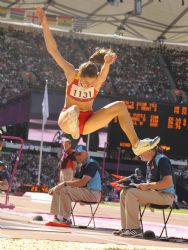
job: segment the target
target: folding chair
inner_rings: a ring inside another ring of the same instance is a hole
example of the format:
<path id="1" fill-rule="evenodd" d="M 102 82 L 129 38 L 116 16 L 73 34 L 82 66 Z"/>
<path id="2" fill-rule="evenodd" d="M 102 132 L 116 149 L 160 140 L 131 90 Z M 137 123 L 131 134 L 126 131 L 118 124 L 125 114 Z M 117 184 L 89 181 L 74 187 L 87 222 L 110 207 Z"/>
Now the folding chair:
<path id="1" fill-rule="evenodd" d="M 90 207 L 91 214 L 90 219 L 86 227 L 85 225 L 84 228 L 87 227 L 85 228 L 89 227 L 89 226 L 93 220 L 93 225 L 94 229 L 96 227 L 95 224 L 95 215 L 98 209 L 100 202 L 91 202 L 81 201 L 77 201 L 77 203 L 76 201 L 72 207 L 71 212 L 71 214 L 73 222 L 74 227 L 76 225 L 74 216 L 74 212 L 73 214 L 75 208 L 78 202 L 81 205 L 86 206 L 84 205 L 89 205 Z"/>
<path id="2" fill-rule="evenodd" d="M 166 238 L 168 238 L 167 229 L 167 224 L 170 217 L 173 209 L 173 204 L 172 206 L 168 205 L 149 204 L 148 204 L 144 206 L 143 211 L 140 205 L 139 208 L 140 218 L 141 230 L 142 228 L 142 233 L 144 233 L 143 228 L 143 223 L 142 219 L 145 211 L 147 207 L 151 209 L 152 212 L 153 209 L 157 209 L 162 210 L 163 214 L 163 219 L 164 225 L 160 234 L 159 238 L 161 238 L 163 234 L 163 233 L 165 229 Z M 169 209 L 169 212 L 165 214 L 165 210 L 168 209 Z"/>

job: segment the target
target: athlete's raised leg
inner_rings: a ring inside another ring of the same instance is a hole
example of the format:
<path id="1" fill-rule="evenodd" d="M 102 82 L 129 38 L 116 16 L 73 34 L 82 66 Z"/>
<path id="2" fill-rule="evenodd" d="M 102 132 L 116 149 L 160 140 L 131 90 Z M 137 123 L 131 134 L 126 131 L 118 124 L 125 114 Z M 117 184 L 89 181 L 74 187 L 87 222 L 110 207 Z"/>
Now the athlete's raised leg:
<path id="1" fill-rule="evenodd" d="M 84 128 L 83 134 L 88 134 L 93 132 L 103 127 L 109 123 L 113 118 L 118 117 L 120 125 L 122 129 L 125 133 L 130 141 L 131 145 L 135 145 L 138 141 L 139 139 L 136 133 L 129 113 L 125 103 L 122 101 L 118 101 L 107 105 L 102 108 L 96 112 L 92 114 L 92 115 L 86 122 Z"/>
<path id="2" fill-rule="evenodd" d="M 154 138 L 153 140 L 149 139 L 139 140 L 139 139 L 134 128 L 131 117 L 128 111 L 126 104 L 122 101 L 118 101 L 107 105 L 96 112 L 92 114 L 92 115 L 86 122 L 84 127 L 83 134 L 88 134 L 93 132 L 103 127 L 109 123 L 113 118 L 118 117 L 120 125 L 123 131 L 124 131 L 128 138 L 132 146 L 133 152 L 137 155 L 139 155 L 143 147 L 148 148 L 148 150 L 155 145 L 159 144 L 160 138 L 158 137 Z"/>

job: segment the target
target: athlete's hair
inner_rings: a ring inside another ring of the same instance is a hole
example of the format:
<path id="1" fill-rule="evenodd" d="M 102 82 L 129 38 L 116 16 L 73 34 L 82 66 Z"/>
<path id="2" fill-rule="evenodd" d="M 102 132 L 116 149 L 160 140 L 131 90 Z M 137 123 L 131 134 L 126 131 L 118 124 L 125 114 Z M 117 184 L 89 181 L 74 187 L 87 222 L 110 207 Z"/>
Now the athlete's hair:
<path id="1" fill-rule="evenodd" d="M 92 78 L 97 77 L 98 73 L 98 68 L 96 64 L 102 65 L 104 62 L 104 57 L 108 52 L 112 53 L 114 52 L 110 49 L 100 48 L 96 48 L 96 51 L 90 57 L 88 62 L 84 63 L 79 67 L 80 75 L 82 77 L 90 77 Z"/>
<path id="2" fill-rule="evenodd" d="M 85 63 L 84 63 L 79 67 L 80 77 L 90 77 L 92 78 L 97 77 L 98 73 L 98 68 L 96 64 L 90 61 L 89 61 Z"/>
<path id="3" fill-rule="evenodd" d="M 94 63 L 102 65 L 104 62 L 104 56 L 108 53 L 113 53 L 112 49 L 98 48 L 94 49 L 96 50 L 93 55 L 90 56 L 89 60 Z"/>

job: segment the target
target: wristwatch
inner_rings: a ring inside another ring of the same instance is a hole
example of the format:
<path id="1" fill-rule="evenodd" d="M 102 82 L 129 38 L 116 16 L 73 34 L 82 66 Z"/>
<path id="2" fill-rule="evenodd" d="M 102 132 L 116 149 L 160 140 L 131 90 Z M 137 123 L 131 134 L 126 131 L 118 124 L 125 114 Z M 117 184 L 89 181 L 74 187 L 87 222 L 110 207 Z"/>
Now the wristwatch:
<path id="1" fill-rule="evenodd" d="M 64 182 L 64 186 L 67 186 L 67 184 L 68 183 Z"/>

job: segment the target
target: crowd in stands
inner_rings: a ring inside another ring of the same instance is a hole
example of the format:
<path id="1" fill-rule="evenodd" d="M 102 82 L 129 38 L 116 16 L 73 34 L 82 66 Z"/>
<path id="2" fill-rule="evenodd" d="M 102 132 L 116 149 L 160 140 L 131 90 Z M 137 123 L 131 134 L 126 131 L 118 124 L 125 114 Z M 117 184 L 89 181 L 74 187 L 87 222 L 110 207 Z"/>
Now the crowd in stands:
<path id="1" fill-rule="evenodd" d="M 179 90 L 181 90 L 185 91 L 188 95 L 188 51 L 179 50 L 171 49 L 167 49 L 166 47 L 163 51 L 164 58 L 165 58 L 171 72 L 177 88 Z"/>
<path id="2" fill-rule="evenodd" d="M 187 166 L 182 166 L 184 167 L 178 167 L 175 171 L 175 175 L 176 175 L 178 180 L 179 180 L 181 184 L 187 186 L 187 190 L 188 188 L 188 170 Z"/>
<path id="3" fill-rule="evenodd" d="M 12 186 L 12 191 L 17 192 L 23 184 L 29 185 L 38 183 L 39 159 L 39 154 L 35 152 L 24 152 L 21 156 L 14 179 Z M 49 153 L 43 153 L 42 164 L 41 171 L 40 184 L 51 188 L 57 184 L 59 180 L 59 170 L 58 163 L 59 159 L 58 159 L 57 155 L 53 155 Z M 118 193 L 114 190 L 110 184 L 113 178 L 107 171 L 105 171 L 103 185 L 103 190 L 105 197 L 105 201 L 113 201 L 118 197 Z M 8 171 L 11 173 L 14 166 L 15 159 L 16 157 L 16 153 L 4 152 L 0 152 L 0 160 L 6 163 L 8 167 Z"/>
<path id="4" fill-rule="evenodd" d="M 54 35 L 60 51 L 67 60 L 77 67 L 88 58 L 94 51 L 96 47 L 111 47 L 117 54 L 118 58 L 114 65 L 112 65 L 108 78 L 101 91 L 102 94 L 125 97 L 130 97 L 146 99 L 150 99 L 158 101 L 169 101 L 169 96 L 171 85 L 170 81 L 166 75 L 159 62 L 157 54 L 160 50 L 153 48 L 132 46 L 125 44 L 113 44 L 110 42 L 106 42 L 91 40 L 78 39 L 58 34 Z M 45 81 L 48 80 L 49 88 L 65 91 L 65 77 L 63 72 L 47 52 L 41 30 L 31 31 L 17 31 L 10 28 L 7 30 L 1 28 L 0 33 L 0 52 L 1 56 L 0 73 L 0 103 L 6 103 L 7 99 L 31 87 L 35 88 L 40 87 L 44 88 Z M 175 58 L 176 53 L 166 50 L 165 55 L 173 65 L 173 72 L 177 71 L 177 86 L 182 87 L 187 82 L 186 67 L 187 64 L 183 65 L 182 60 L 186 61 L 187 53 L 182 52 Z"/>
<path id="5" fill-rule="evenodd" d="M 16 173 L 13 184 L 13 189 L 19 188 L 18 187 L 22 184 L 36 184 L 38 183 L 39 161 L 39 154 L 23 153 L 20 159 L 20 160 Z M 54 156 L 48 153 L 43 153 L 41 172 L 41 175 L 40 180 L 42 185 L 46 185 L 50 187 L 53 187 L 58 181 L 58 160 L 57 156 Z M 14 164 L 16 155 L 12 153 L 1 153 L 1 160 L 5 162 L 6 162 L 9 171 L 12 172 L 12 171 Z"/>

